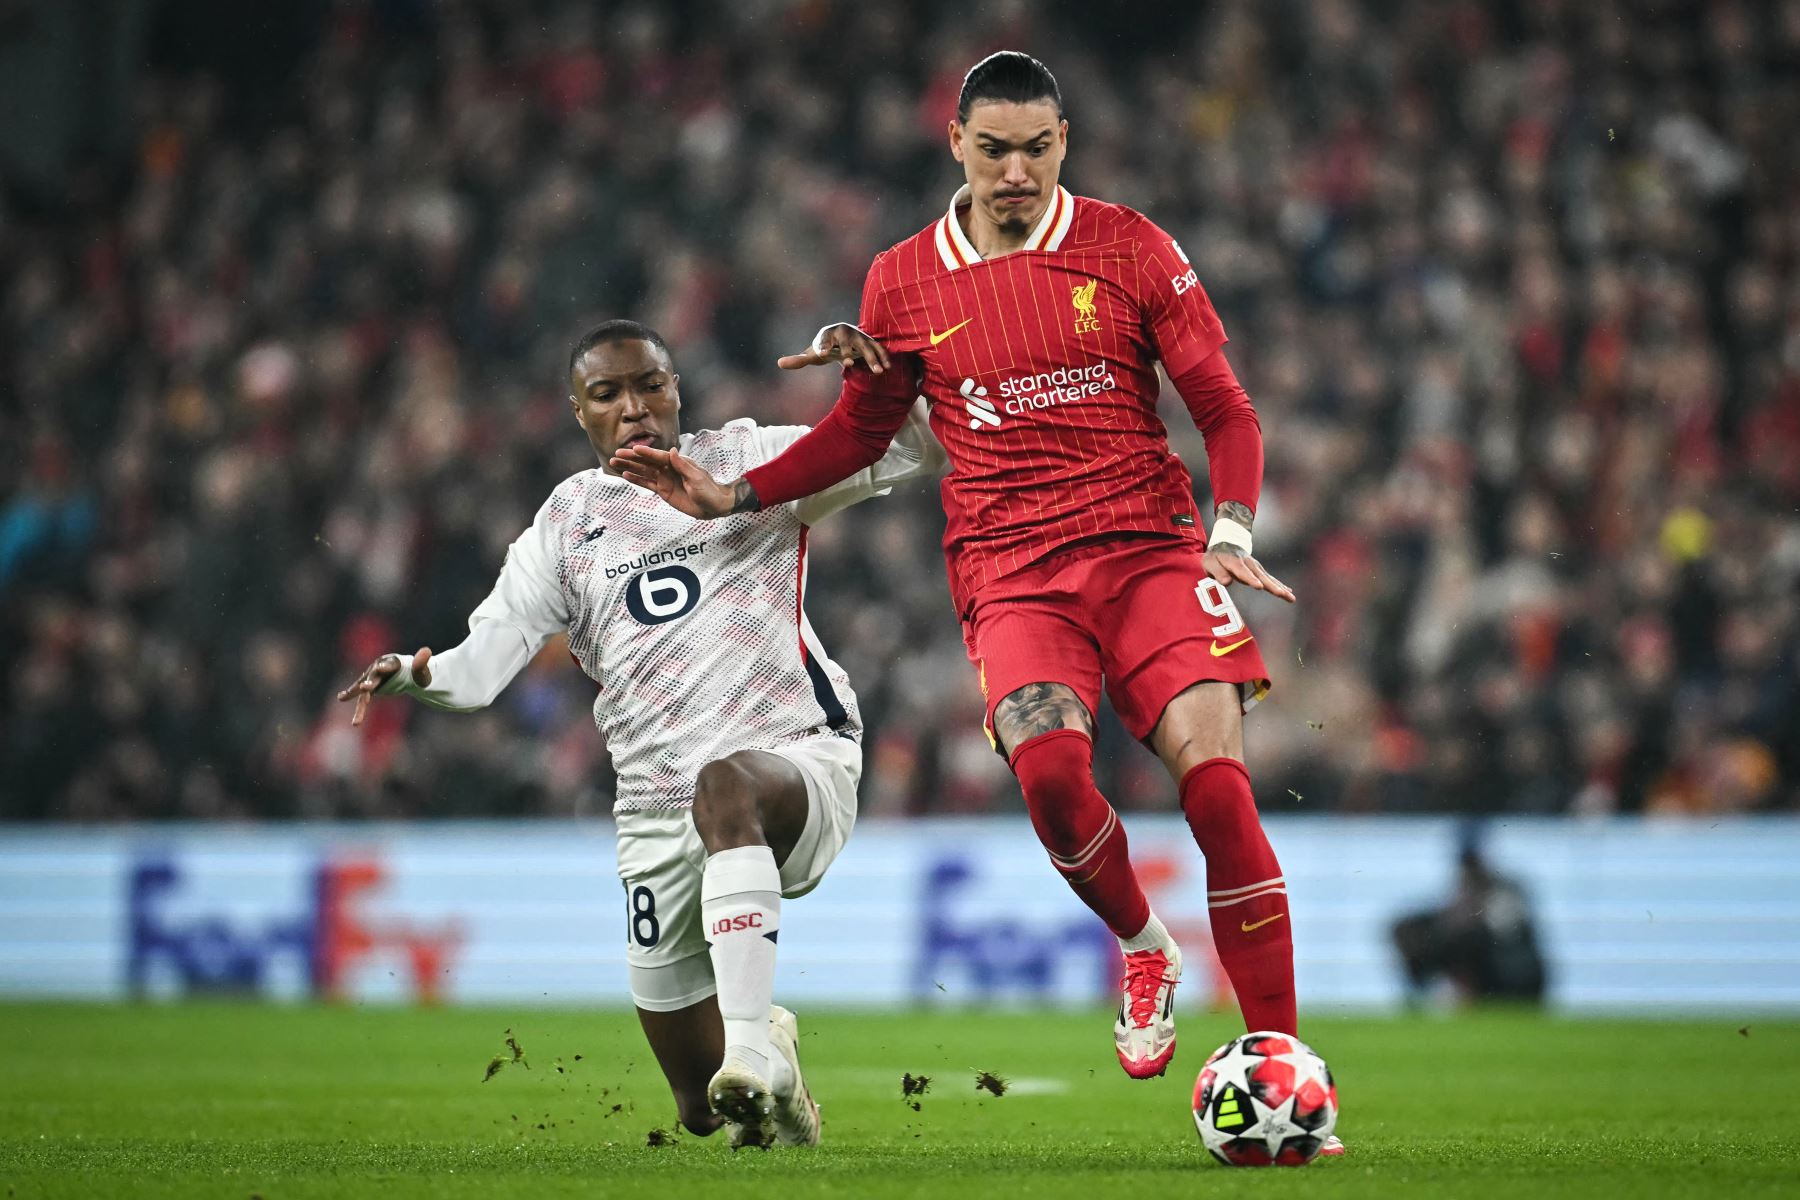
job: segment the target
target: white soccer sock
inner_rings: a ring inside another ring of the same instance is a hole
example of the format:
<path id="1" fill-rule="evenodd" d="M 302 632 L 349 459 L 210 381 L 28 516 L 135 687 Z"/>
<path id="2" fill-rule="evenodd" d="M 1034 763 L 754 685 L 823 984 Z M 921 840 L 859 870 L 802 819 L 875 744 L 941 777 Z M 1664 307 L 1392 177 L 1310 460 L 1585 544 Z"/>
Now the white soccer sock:
<path id="1" fill-rule="evenodd" d="M 703 870 L 701 911 L 717 987 L 717 1003 L 724 1021 L 725 1044 L 775 1088 L 769 1025 L 780 911 L 780 874 L 771 849 L 765 845 L 734 848 L 708 856 Z"/>
<path id="2" fill-rule="evenodd" d="M 1162 949 L 1174 958 L 1174 941 L 1156 914 L 1152 911 L 1146 924 L 1139 933 L 1128 939 L 1119 939 L 1122 952 L 1127 954 L 1152 949 Z"/>

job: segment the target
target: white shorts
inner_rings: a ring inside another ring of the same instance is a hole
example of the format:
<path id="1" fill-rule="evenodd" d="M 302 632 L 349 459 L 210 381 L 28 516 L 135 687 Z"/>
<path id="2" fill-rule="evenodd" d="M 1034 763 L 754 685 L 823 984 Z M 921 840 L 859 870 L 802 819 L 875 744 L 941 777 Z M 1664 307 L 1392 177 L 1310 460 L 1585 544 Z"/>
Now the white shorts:
<path id="1" fill-rule="evenodd" d="M 690 1006 L 717 992 L 701 917 L 701 886 L 706 853 L 689 809 L 621 813 L 617 819 L 617 861 L 627 900 L 627 960 L 631 994 L 638 1009 L 672 1012 Z M 764 750 L 792 762 L 805 781 L 809 809 L 803 831 L 780 871 L 783 897 L 796 898 L 814 889 L 847 840 L 855 822 L 862 756 L 858 742 L 831 734 Z"/>

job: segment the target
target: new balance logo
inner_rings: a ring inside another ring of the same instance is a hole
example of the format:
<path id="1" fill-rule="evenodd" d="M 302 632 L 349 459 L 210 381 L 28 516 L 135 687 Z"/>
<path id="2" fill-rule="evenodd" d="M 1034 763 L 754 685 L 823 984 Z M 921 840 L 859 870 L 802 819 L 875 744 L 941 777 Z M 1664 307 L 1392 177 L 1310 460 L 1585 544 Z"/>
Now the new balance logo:
<path id="1" fill-rule="evenodd" d="M 971 418 L 970 428 L 976 430 L 996 428 L 1002 424 L 1002 419 L 992 402 L 987 399 L 988 388 L 977 386 L 974 378 L 965 378 L 959 389 L 965 400 L 965 407 Z"/>

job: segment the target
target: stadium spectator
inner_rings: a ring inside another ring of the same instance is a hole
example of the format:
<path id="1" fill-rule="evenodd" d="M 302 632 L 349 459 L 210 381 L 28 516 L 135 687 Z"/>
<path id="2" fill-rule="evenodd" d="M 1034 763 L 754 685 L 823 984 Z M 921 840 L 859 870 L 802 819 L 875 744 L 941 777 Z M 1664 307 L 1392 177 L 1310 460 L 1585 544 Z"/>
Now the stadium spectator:
<path id="1" fill-rule="evenodd" d="M 0 196 L 0 819 L 604 813 L 611 788 L 582 677 L 554 651 L 476 724 L 394 708 L 393 727 L 354 741 L 327 727 L 330 686 L 371 630 L 403 610 L 423 638 L 452 639 L 547 485 L 583 467 L 566 432 L 558 354 L 591 317 L 633 315 L 680 341 L 691 422 L 817 420 L 833 381 L 774 372 L 773 357 L 850 311 L 870 256 L 931 218 L 955 183 L 938 142 L 965 65 L 1004 44 L 1044 57 L 1080 103 L 1069 186 L 1150 211 L 1181 240 L 1235 339 L 1233 361 L 1270 435 L 1256 550 L 1302 597 L 1297 610 L 1243 601 L 1280 685 L 1246 725 L 1264 809 L 1678 812 L 1794 811 L 1800 793 L 1800 163 L 1786 144 L 1800 121 L 1800 5 L 1595 3 L 1090 5 L 911 5 L 904 39 L 887 5 L 682 5 L 339 3 L 285 29 L 281 87 L 232 63 L 231 31 L 148 30 L 125 159 L 85 164 L 50 194 L 16 179 Z M 937 498 L 921 490 L 817 533 L 818 629 L 857 684 L 869 728 L 866 812 L 981 811 L 1017 800 L 1003 766 L 988 752 L 936 556 Z M 1099 736 L 1100 784 L 1120 807 L 1175 807 L 1174 791 L 1110 719 Z M 1165 389 L 1175 448 L 1196 467 L 1205 457 L 1185 412 Z"/>

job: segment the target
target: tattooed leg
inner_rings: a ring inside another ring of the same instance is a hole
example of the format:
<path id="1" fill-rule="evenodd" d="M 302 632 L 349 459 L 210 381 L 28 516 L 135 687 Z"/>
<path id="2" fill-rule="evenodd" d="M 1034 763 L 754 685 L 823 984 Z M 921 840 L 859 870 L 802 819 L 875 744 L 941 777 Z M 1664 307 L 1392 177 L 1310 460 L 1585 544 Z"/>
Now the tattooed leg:
<path id="1" fill-rule="evenodd" d="M 1092 715 L 1070 686 L 1042 683 L 1027 686 L 1008 695 L 995 710 L 995 728 L 1018 778 L 1033 828 L 1055 867 L 1074 891 L 1121 939 L 1132 939 L 1149 927 L 1150 908 L 1131 867 L 1125 831 L 1110 805 L 1095 787 L 1092 775 Z"/>
<path id="2" fill-rule="evenodd" d="M 1036 683 L 1020 688 L 1006 696 L 995 709 L 994 720 L 996 738 L 1010 759 L 1013 752 L 1034 737 L 1059 729 L 1074 730 L 1092 738 L 1094 724 L 1092 714 L 1070 686 L 1058 683 Z"/>

